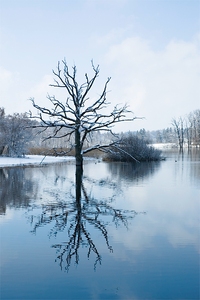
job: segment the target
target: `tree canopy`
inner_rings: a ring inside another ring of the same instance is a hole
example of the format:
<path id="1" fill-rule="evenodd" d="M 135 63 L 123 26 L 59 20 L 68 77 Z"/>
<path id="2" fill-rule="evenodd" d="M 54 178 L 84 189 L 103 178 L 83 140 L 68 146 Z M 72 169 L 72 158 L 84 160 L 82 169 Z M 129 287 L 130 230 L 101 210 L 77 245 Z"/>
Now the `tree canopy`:
<path id="1" fill-rule="evenodd" d="M 128 108 L 127 103 L 122 106 L 116 105 L 113 109 L 109 110 L 111 103 L 107 101 L 107 87 L 111 77 L 108 78 L 105 83 L 102 91 L 96 99 L 91 99 L 89 94 L 100 72 L 99 66 L 95 67 L 92 60 L 93 75 L 90 79 L 87 73 L 85 73 L 84 82 L 79 85 L 77 78 L 77 69 L 74 65 L 70 73 L 66 60 L 62 60 L 62 63 L 58 62 L 58 65 L 56 71 L 53 70 L 54 77 L 54 84 L 49 85 L 56 88 L 64 89 L 66 93 L 66 97 L 64 101 L 56 98 L 57 97 L 48 95 L 47 97 L 51 104 L 50 108 L 39 106 L 32 97 L 31 100 L 34 108 L 38 110 L 39 114 L 35 116 L 31 115 L 31 116 L 40 120 L 40 124 L 38 125 L 43 130 L 52 127 L 54 128 L 53 134 L 48 136 L 47 138 L 59 138 L 67 136 L 71 142 L 71 149 L 75 148 L 76 165 L 82 167 L 84 154 L 95 149 L 105 150 L 111 145 L 100 143 L 96 144 L 91 147 L 84 147 L 87 139 L 90 139 L 91 133 L 101 131 L 112 132 L 113 127 L 116 123 L 128 121 L 132 121 L 136 119 Z M 65 129 L 63 133 L 63 128 Z"/>

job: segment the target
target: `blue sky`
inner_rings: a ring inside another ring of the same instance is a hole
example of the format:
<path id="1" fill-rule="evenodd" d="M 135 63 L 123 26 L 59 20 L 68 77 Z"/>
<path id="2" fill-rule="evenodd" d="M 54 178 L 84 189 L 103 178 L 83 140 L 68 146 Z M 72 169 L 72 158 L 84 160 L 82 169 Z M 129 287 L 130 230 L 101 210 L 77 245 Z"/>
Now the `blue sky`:
<path id="1" fill-rule="evenodd" d="M 144 128 L 148 130 L 161 129 L 171 126 L 171 119 L 175 117 L 184 116 L 195 109 L 200 109 L 200 86 L 199 82 L 200 60 L 199 44 L 200 36 L 200 1 L 192 0 L 56 0 L 0 0 L 0 106 L 5 108 L 7 113 L 22 112 L 32 109 L 29 98 L 34 96 L 36 102 L 41 105 L 49 105 L 46 97 L 47 93 L 59 95 L 59 91 L 48 87 L 53 81 L 52 69 L 56 68 L 57 62 L 65 57 L 70 67 L 76 63 L 80 84 L 84 79 L 85 72 L 91 74 L 91 59 L 100 66 L 100 75 L 94 88 L 92 97 L 98 96 L 108 76 L 112 77 L 109 86 L 108 100 L 113 104 L 120 103 L 128 103 L 136 116 L 144 117 L 146 119 L 122 124 L 116 129 L 122 131 Z"/>

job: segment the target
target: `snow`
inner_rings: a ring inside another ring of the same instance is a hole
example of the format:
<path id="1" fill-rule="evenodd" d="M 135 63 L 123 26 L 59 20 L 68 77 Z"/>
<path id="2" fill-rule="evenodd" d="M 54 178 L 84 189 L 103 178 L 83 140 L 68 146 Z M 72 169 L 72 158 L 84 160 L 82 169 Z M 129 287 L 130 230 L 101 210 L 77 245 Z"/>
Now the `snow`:
<path id="1" fill-rule="evenodd" d="M 65 162 L 70 160 L 74 160 L 74 157 L 69 156 L 65 157 L 42 156 L 40 155 L 27 155 L 26 157 L 20 158 L 2 157 L 0 155 L 0 167 L 22 166 L 27 165 L 41 165 L 55 163 L 61 162 Z"/>
<path id="2" fill-rule="evenodd" d="M 162 149 L 165 150 L 163 149 L 168 149 L 177 148 L 177 145 L 173 143 L 155 143 L 150 145 L 154 147 L 154 148 L 162 150 Z"/>

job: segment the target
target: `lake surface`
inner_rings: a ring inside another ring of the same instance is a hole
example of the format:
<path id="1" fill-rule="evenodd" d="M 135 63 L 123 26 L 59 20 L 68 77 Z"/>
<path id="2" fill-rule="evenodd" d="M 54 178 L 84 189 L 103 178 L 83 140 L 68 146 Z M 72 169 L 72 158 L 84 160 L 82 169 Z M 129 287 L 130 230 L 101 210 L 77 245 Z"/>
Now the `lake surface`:
<path id="1" fill-rule="evenodd" d="M 0 169 L 0 268 L 1 299 L 125 299 L 199 299 L 199 284 L 200 266 L 199 262 L 200 242 L 199 220 L 200 210 L 200 150 L 194 148 L 192 151 L 181 154 L 171 151 L 165 153 L 166 161 L 139 164 L 109 163 L 91 160 L 85 162 L 83 180 L 78 189 L 75 183 L 75 167 L 73 162 L 39 167 L 21 167 Z"/>

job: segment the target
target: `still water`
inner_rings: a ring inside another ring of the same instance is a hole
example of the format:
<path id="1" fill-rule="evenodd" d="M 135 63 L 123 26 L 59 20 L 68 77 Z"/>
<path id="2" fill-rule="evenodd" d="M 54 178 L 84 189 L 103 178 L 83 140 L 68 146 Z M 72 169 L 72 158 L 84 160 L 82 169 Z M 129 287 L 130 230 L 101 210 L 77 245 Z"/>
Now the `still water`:
<path id="1" fill-rule="evenodd" d="M 0 169 L 0 267 L 1 299 L 124 299 L 199 299 L 199 261 L 200 239 L 199 235 L 200 191 L 200 150 L 194 149 L 190 153 L 166 152 L 166 162 L 132 164 L 99 162 L 93 160 L 85 162 L 83 180 L 75 186 L 75 167 L 73 162 L 32 168 L 22 167 Z"/>

